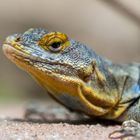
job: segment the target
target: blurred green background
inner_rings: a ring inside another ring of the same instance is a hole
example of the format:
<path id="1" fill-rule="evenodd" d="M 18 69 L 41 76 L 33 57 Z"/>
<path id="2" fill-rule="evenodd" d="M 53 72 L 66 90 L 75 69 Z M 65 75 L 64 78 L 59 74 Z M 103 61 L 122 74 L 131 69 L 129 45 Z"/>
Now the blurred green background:
<path id="1" fill-rule="evenodd" d="M 38 27 L 47 28 L 48 30 L 59 31 L 66 33 L 69 37 L 84 43 L 93 48 L 97 53 L 107 57 L 118 63 L 127 62 L 133 61 L 140 62 L 140 1 L 138 0 L 84 0 L 0 0 L 0 44 L 1 46 L 6 37 L 14 33 L 21 33 L 32 27 Z M 6 103 L 11 102 L 16 100 L 21 101 L 25 101 L 29 99 L 35 98 L 44 97 L 48 98 L 44 90 L 40 88 L 36 82 L 26 73 L 22 71 L 9 61 L 4 55 L 1 48 L 0 51 L 0 102 Z"/>

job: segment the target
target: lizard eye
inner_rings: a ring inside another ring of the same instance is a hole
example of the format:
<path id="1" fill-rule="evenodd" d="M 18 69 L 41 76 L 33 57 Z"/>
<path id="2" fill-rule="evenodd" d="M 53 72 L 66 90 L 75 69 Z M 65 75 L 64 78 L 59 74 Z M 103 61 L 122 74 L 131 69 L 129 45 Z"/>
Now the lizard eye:
<path id="1" fill-rule="evenodd" d="M 59 51 L 62 44 L 62 42 L 55 42 L 50 45 L 50 50 L 55 51 Z"/>
<path id="2" fill-rule="evenodd" d="M 70 44 L 70 43 L 67 36 L 65 34 L 58 32 L 52 32 L 50 33 L 49 33 L 43 36 L 39 42 L 39 45 L 46 50 L 53 52 L 59 52 L 63 50 L 69 46 Z"/>

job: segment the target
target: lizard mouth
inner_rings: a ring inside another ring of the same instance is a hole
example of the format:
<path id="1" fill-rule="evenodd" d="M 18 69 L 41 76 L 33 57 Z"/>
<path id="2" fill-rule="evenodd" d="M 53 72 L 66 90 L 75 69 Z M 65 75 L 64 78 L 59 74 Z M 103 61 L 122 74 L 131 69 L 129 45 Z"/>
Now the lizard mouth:
<path id="1" fill-rule="evenodd" d="M 54 66 L 58 66 L 62 68 L 62 71 L 66 67 L 72 70 L 70 71 L 74 71 L 75 74 L 76 71 L 72 66 L 65 63 L 53 62 L 45 60 L 42 59 L 31 55 L 31 53 L 29 53 L 25 50 L 24 49 L 23 47 L 17 44 L 13 44 L 15 45 L 9 43 L 5 43 L 3 46 L 3 49 L 4 53 L 7 57 L 8 58 L 14 63 L 21 68 L 26 70 L 27 71 L 31 68 L 29 67 L 34 67 L 35 70 L 35 68 L 38 69 L 38 68 L 42 71 L 46 73 L 52 73 L 52 71 L 51 67 Z M 41 66 L 40 69 L 37 65 L 37 67 L 35 67 L 37 63 L 43 66 L 43 65 L 47 65 L 49 67 L 45 67 L 45 69 L 41 69 Z M 59 74 L 61 73 L 63 76 L 64 72 L 60 72 L 61 70 L 59 71 L 54 71 L 54 73 Z"/>
<path id="2" fill-rule="evenodd" d="M 13 62 L 15 63 L 15 61 L 19 59 L 21 61 L 25 61 L 26 58 L 26 60 L 29 59 L 29 55 L 25 50 L 23 46 L 19 44 L 20 36 L 20 34 L 14 34 L 16 35 L 12 35 L 8 37 L 7 37 L 2 47 L 3 49 L 4 54 Z"/>
<path id="3" fill-rule="evenodd" d="M 31 56 L 28 56 L 30 55 L 26 53 L 21 49 L 20 51 L 20 48 L 16 48 L 15 46 L 11 45 L 8 43 L 6 45 L 6 42 L 3 46 L 3 50 L 5 55 L 12 61 L 15 62 L 16 60 L 23 61 L 28 61 L 30 57 L 30 61 L 31 60 Z"/>

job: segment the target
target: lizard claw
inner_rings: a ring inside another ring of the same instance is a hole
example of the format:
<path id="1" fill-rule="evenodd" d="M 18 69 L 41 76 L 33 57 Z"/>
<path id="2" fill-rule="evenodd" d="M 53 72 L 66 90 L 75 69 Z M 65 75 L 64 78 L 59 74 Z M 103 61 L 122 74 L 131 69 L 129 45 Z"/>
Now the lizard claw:
<path id="1" fill-rule="evenodd" d="M 122 128 L 119 130 L 113 131 L 113 132 L 109 134 L 109 138 L 112 139 L 119 139 L 132 138 L 128 140 L 140 140 L 140 124 L 137 122 L 133 120 L 129 120 L 124 122 L 123 121 Z M 118 134 L 119 134 L 121 135 L 118 136 L 114 136 Z"/>

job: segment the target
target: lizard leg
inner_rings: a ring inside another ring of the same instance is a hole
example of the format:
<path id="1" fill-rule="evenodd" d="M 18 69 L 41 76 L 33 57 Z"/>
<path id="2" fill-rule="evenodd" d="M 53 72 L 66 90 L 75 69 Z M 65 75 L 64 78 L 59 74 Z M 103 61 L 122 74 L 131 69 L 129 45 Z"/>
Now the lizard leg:
<path id="1" fill-rule="evenodd" d="M 128 138 L 129 140 L 140 140 L 140 123 L 137 122 L 133 120 L 127 120 L 129 121 L 124 121 L 122 125 L 122 128 L 119 130 L 117 130 L 109 134 L 109 138 L 114 139 L 123 139 L 121 140 L 126 139 Z M 129 139 L 130 137 L 131 139 Z M 119 136 L 116 136 L 117 135 Z"/>
<path id="2" fill-rule="evenodd" d="M 38 102 L 31 102 L 33 103 L 29 103 L 26 108 L 25 111 L 24 115 L 24 119 L 28 120 L 36 118 L 40 119 L 44 121 L 46 120 L 46 116 L 48 115 L 46 115 L 48 111 L 47 107 L 48 109 L 47 105 L 45 109 L 43 103 L 42 104 Z"/>
<path id="3" fill-rule="evenodd" d="M 61 120 L 75 120 L 84 119 L 88 118 L 84 115 L 80 113 L 74 112 L 70 112 L 70 111 L 66 109 L 62 106 L 58 104 L 53 102 L 53 103 L 48 101 L 48 103 L 41 101 L 34 101 L 30 103 L 29 103 L 25 109 L 24 118 L 26 120 L 46 121 Z"/>

